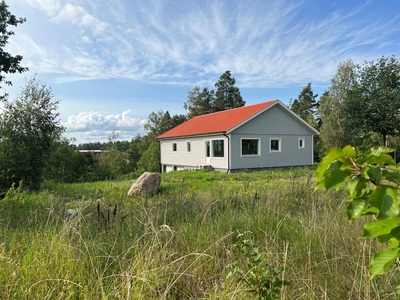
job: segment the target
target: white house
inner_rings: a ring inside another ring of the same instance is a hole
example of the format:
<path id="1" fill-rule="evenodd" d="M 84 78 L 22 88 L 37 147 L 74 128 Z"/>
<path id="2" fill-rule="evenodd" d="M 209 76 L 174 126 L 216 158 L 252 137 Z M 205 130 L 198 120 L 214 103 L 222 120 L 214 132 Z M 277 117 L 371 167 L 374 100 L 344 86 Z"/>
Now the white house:
<path id="1" fill-rule="evenodd" d="M 160 142 L 161 164 L 162 172 L 177 170 L 190 169 L 212 168 L 216 170 L 230 172 L 245 169 L 255 169 L 313 165 L 313 137 L 320 133 L 278 100 L 270 101 L 195 117 L 164 133 L 156 138 Z"/>

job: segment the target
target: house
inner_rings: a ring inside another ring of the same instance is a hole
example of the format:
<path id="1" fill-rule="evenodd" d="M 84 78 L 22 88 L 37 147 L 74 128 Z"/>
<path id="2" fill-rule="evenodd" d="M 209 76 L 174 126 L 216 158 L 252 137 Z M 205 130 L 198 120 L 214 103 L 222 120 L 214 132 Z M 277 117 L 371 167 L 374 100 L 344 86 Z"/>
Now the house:
<path id="1" fill-rule="evenodd" d="M 156 139 L 160 142 L 161 165 L 162 173 L 176 170 L 210 168 L 221 171 L 232 172 L 244 169 L 255 169 L 313 165 L 313 137 L 320 133 L 278 100 L 270 101 L 195 117 L 160 135 Z"/>

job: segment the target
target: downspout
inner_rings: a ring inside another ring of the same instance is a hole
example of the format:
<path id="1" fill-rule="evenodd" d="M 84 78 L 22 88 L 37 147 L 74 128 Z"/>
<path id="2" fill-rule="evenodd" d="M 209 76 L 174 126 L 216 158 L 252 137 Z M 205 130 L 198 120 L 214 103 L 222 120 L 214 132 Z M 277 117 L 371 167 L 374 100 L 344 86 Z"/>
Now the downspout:
<path id="1" fill-rule="evenodd" d="M 231 167 L 230 158 L 230 139 L 228 135 L 224 132 L 223 134 L 228 140 L 228 168 L 226 173 L 228 174 L 230 171 L 230 165 Z"/>

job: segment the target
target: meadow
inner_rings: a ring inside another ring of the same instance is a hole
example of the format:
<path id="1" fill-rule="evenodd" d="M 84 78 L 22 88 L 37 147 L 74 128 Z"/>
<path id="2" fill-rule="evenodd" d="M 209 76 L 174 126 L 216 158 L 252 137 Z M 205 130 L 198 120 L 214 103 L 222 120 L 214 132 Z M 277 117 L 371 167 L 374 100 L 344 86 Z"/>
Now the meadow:
<path id="1" fill-rule="evenodd" d="M 361 239 L 362 221 L 349 224 L 346 215 L 347 196 L 344 191 L 332 192 L 314 192 L 314 169 L 299 168 L 287 170 L 273 170 L 227 174 L 204 170 L 194 172 L 180 171 L 163 174 L 159 194 L 153 197 L 147 195 L 128 197 L 129 180 L 73 184 L 57 184 L 47 181 L 41 192 L 35 193 L 11 189 L 0 203 L 0 299 L 254 299 L 251 285 L 237 281 L 238 277 L 247 278 L 253 270 L 244 256 L 238 252 L 239 235 L 244 234 L 252 245 L 258 245 L 261 263 L 273 265 L 281 271 L 265 275 L 273 281 L 278 278 L 291 283 L 279 290 L 279 299 L 397 299 L 396 288 L 399 284 L 397 265 L 383 275 L 370 280 L 369 262 L 374 252 L 380 247 L 374 240 Z M 78 209 L 77 217 L 67 218 L 66 209 Z M 227 276 L 235 266 L 244 272 L 233 276 Z"/>

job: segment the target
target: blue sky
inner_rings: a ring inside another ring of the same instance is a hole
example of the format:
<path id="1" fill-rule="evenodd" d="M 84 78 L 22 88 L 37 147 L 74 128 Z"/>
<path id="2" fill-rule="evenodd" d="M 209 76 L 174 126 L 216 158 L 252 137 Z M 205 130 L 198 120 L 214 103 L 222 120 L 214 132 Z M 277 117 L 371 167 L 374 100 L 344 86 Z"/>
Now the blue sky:
<path id="1" fill-rule="evenodd" d="M 349 58 L 358 63 L 379 59 L 382 55 L 399 57 L 400 41 L 400 0 L 373 0 L 369 1 L 347 0 L 330 1 L 310 0 L 299 1 L 273 0 L 174 0 L 6 0 L 10 11 L 18 17 L 25 17 L 27 22 L 18 26 L 6 49 L 13 54 L 21 54 L 24 58 L 21 65 L 29 67 L 29 72 L 19 75 L 10 75 L 6 78 L 13 80 L 13 86 L 5 88 L 11 99 L 16 98 L 26 79 L 35 75 L 52 88 L 55 98 L 60 100 L 59 110 L 61 120 L 67 129 L 65 136 L 76 138 L 78 143 L 106 140 L 109 133 L 114 130 L 119 132 L 121 140 L 129 140 L 138 133 L 143 134 L 143 126 L 149 113 L 159 110 L 168 111 L 172 114 L 187 114 L 183 107 L 188 91 L 197 85 L 211 88 L 225 70 L 230 70 L 247 105 L 278 98 L 285 103 L 296 98 L 307 83 L 311 81 L 315 93 L 320 94 L 330 86 L 330 80 L 340 62 Z"/>

